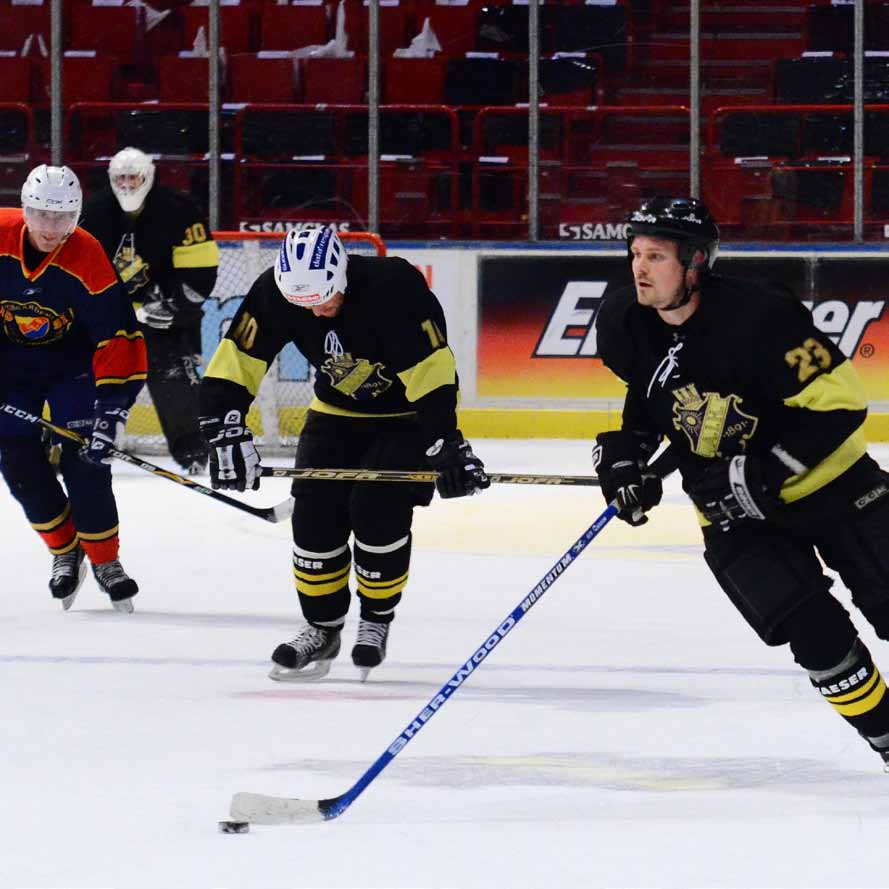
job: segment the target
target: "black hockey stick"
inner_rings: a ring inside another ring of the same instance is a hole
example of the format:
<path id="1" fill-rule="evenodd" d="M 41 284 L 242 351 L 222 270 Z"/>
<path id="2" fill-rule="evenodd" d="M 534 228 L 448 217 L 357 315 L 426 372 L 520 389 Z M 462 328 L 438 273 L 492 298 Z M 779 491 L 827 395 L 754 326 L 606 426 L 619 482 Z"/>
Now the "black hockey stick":
<path id="1" fill-rule="evenodd" d="M 388 470 L 325 468 L 291 468 L 263 467 L 260 474 L 264 477 L 318 480 L 364 481 L 422 483 L 434 483 L 439 476 L 438 472 L 430 470 Z M 561 486 L 600 486 L 600 480 L 594 476 L 576 476 L 524 474 L 486 473 L 492 483 L 509 484 Z"/>
<path id="2" fill-rule="evenodd" d="M 292 497 L 274 507 L 254 507 L 198 483 L 189 478 L 161 468 L 125 451 L 112 448 L 110 452 L 111 456 L 145 471 L 173 482 L 177 484 L 271 523 L 278 523 L 289 518 L 293 510 L 293 502 Z M 6 403 L 0 403 L 0 411 L 26 422 L 43 427 L 62 437 L 82 445 L 87 443 L 86 439 L 75 431 L 60 427 L 41 417 Z"/>
<path id="3" fill-rule="evenodd" d="M 236 822 L 250 822 L 260 824 L 284 824 L 315 823 L 334 819 L 346 811 L 353 802 L 457 691 L 486 657 L 507 635 L 618 512 L 616 502 L 612 502 L 592 524 L 557 561 L 539 582 L 477 648 L 365 772 L 349 789 L 337 797 L 315 800 L 271 796 L 246 792 L 235 793 L 231 801 L 230 818 Z M 667 448 L 649 467 L 659 475 L 664 476 L 676 468 L 671 447 Z"/>

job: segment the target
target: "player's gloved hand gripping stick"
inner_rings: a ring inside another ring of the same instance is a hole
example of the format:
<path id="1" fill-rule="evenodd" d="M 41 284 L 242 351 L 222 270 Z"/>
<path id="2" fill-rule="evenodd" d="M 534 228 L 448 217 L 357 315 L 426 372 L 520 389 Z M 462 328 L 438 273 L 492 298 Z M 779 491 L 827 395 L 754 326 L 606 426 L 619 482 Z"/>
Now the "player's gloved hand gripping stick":
<path id="1" fill-rule="evenodd" d="M 268 522 L 276 523 L 289 519 L 293 509 L 292 497 L 274 507 L 257 507 L 241 502 L 198 483 L 189 478 L 166 470 L 127 452 L 117 449 L 110 440 L 101 450 L 101 459 L 113 457 L 148 472 L 171 481 Z M 88 440 L 71 430 L 60 427 L 41 417 L 6 403 L 0 403 L 0 410 L 25 422 L 40 426 L 62 437 L 84 446 L 88 445 Z"/>

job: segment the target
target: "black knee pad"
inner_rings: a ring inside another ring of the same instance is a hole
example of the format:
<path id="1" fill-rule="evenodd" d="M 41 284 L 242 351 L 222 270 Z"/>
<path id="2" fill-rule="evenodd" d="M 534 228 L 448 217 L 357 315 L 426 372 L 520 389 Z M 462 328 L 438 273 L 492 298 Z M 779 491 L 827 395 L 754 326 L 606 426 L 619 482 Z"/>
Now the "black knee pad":
<path id="1" fill-rule="evenodd" d="M 706 543 L 705 558 L 719 584 L 740 613 L 766 644 L 779 645 L 789 641 L 783 629 L 786 620 L 810 598 L 828 591 L 832 583 L 823 573 L 813 548 L 799 545 L 778 535 L 765 533 L 758 529 L 740 530 L 725 534 L 710 528 L 705 536 Z"/>
<path id="2" fill-rule="evenodd" d="M 826 592 L 809 598 L 786 619 L 780 629 L 780 635 L 787 639 L 796 662 L 808 671 L 827 671 L 839 664 L 851 649 L 857 638 L 857 632 L 847 611 L 833 596 Z"/>
<path id="3" fill-rule="evenodd" d="M 866 495 L 857 500 L 855 512 L 836 525 L 819 545 L 819 550 L 829 566 L 838 572 L 852 594 L 853 602 L 875 626 L 881 624 L 880 638 L 888 638 L 884 633 L 889 629 L 886 618 L 889 607 L 889 496 L 883 496 L 869 502 Z M 876 490 L 883 490 L 887 484 L 881 481 Z"/>

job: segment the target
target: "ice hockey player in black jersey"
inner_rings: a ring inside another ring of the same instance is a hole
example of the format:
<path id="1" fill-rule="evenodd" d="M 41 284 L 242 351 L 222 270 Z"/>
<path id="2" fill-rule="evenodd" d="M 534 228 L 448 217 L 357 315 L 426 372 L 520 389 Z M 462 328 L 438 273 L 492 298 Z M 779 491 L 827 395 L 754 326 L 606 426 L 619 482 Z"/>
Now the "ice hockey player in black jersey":
<path id="1" fill-rule="evenodd" d="M 200 473 L 207 467 L 207 447 L 198 425 L 197 390 L 199 380 L 197 371 L 202 359 L 201 333 L 202 305 L 215 286 L 218 262 L 218 246 L 212 238 L 206 217 L 190 195 L 154 184 L 155 169 L 151 158 L 137 148 L 127 147 L 113 156 L 108 167 L 110 187 L 95 194 L 85 205 L 81 226 L 96 237 L 113 263 L 133 303 L 148 347 L 149 373 L 147 384 L 171 455 L 189 473 Z"/>
<path id="2" fill-rule="evenodd" d="M 208 367 L 200 388 L 201 423 L 211 447 L 210 464 L 212 486 L 242 490 L 258 487 L 260 459 L 246 423 L 248 409 L 272 360 L 291 341 L 316 370 L 314 394 L 296 452 L 296 467 L 406 469 L 430 466 L 441 473 L 436 487 L 443 498 L 473 494 L 490 485 L 483 466 L 457 428 L 458 379 L 441 306 L 416 268 L 401 258 L 348 256 L 337 234 L 329 229 L 291 231 L 283 241 L 274 266 L 261 274 L 250 289 Z M 340 635 L 350 603 L 349 579 L 353 558 L 361 617 L 351 659 L 364 675 L 384 660 L 389 627 L 408 580 L 413 506 L 429 504 L 434 486 L 298 480 L 293 482 L 293 569 L 302 612 L 308 624 L 294 639 L 275 648 L 271 678 L 297 681 L 325 676 L 340 647 Z"/>
<path id="3" fill-rule="evenodd" d="M 818 556 L 844 580 L 854 603 L 882 639 L 889 639 L 889 477 L 867 453 L 863 429 L 867 404 L 857 372 L 829 338 L 815 327 L 808 310 L 785 289 L 716 275 L 711 271 L 718 249 L 719 230 L 702 202 L 683 198 L 656 198 L 645 202 L 628 218 L 627 239 L 634 285 L 614 292 L 603 305 L 597 321 L 599 353 L 604 363 L 628 384 L 621 430 L 598 435 L 594 456 L 606 501 L 618 501 L 620 518 L 638 526 L 661 497 L 660 481 L 645 473 L 646 460 L 663 438 L 670 440 L 685 490 L 696 506 L 702 526 L 706 562 L 729 599 L 767 645 L 787 645 L 813 685 L 889 764 L 889 702 L 885 682 L 844 607 L 830 593 L 832 582 L 823 571 Z"/>
<path id="4" fill-rule="evenodd" d="M 119 520 L 112 484 L 109 454 L 126 422 L 129 409 L 144 383 L 147 369 L 146 349 L 131 305 L 98 241 L 76 226 L 82 203 L 79 180 L 69 168 L 40 165 L 32 170 L 22 187 L 22 209 L 0 209 L 0 403 L 0 469 L 11 492 L 53 556 L 50 592 L 68 611 L 86 575 L 85 558 L 90 560 L 96 581 L 117 611 L 131 613 L 138 584 L 124 572 L 119 557 Z M 62 439 L 59 466 L 64 488 L 48 460 L 39 428 L 19 415 L 39 417 L 46 404 L 55 425 L 77 432 L 89 440 L 88 448 Z"/>

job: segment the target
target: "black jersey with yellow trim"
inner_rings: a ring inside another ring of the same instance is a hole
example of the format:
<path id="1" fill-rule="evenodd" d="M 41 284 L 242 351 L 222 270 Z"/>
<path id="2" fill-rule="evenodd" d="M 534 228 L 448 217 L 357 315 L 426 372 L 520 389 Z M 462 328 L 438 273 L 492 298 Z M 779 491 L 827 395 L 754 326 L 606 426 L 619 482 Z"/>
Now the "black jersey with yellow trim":
<path id="1" fill-rule="evenodd" d="M 137 304 L 141 304 L 156 283 L 169 298 L 175 298 L 184 283 L 203 297 L 208 297 L 215 284 L 219 257 L 218 245 L 212 238 L 206 216 L 191 196 L 156 184 L 148 194 L 141 212 L 134 214 L 125 213 L 110 188 L 98 192 L 85 205 L 81 225 L 98 239 L 117 270 L 130 298 Z"/>
<path id="2" fill-rule="evenodd" d="M 132 404 L 147 377 L 146 347 L 130 304 L 111 265 L 96 239 L 78 227 L 58 248 L 44 255 L 37 266 L 29 270 L 24 261 L 26 229 L 21 209 L 0 209 L 0 378 L 4 383 L 39 385 L 92 373 L 99 398 L 120 405 Z"/>
<path id="3" fill-rule="evenodd" d="M 704 281 L 699 308 L 682 326 L 664 324 L 655 310 L 637 304 L 634 287 L 618 289 L 603 303 L 597 322 L 599 356 L 629 386 L 623 414 L 623 427 L 670 440 L 678 454 L 680 471 L 687 487 L 711 460 L 749 453 L 773 459 L 777 448 L 788 471 L 780 495 L 787 504 L 802 499 L 827 485 L 856 463 L 867 452 L 863 428 L 868 406 L 860 379 L 853 366 L 826 334 L 816 328 L 807 309 L 784 288 L 714 275 Z"/>
<path id="4" fill-rule="evenodd" d="M 457 375 L 454 355 L 447 343 L 447 327 L 442 307 L 419 271 L 404 259 L 396 257 L 367 257 L 356 255 L 349 258 L 345 293 L 341 311 L 333 318 L 315 316 L 310 310 L 288 304 L 276 286 L 272 268 L 261 274 L 250 289 L 207 368 L 201 387 L 201 413 L 208 416 L 230 408 L 247 409 L 273 359 L 291 341 L 316 370 L 313 409 L 359 418 L 417 414 L 429 443 L 456 429 Z"/>

